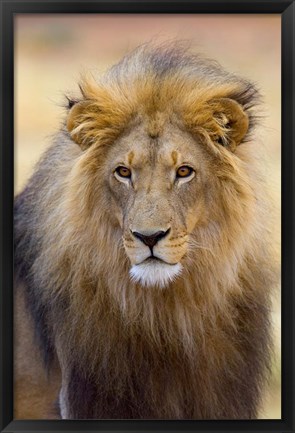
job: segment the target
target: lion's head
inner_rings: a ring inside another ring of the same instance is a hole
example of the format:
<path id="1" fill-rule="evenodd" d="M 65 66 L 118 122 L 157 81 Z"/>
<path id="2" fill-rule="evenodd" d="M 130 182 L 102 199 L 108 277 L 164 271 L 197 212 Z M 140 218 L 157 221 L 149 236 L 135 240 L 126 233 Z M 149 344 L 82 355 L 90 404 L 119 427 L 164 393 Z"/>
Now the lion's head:
<path id="1" fill-rule="evenodd" d="M 77 164 L 80 179 L 84 182 L 84 201 L 89 196 L 88 208 L 97 214 L 102 211 L 101 206 L 108 210 L 108 221 L 120 231 L 128 260 L 131 279 L 145 286 L 166 286 L 180 275 L 190 262 L 190 251 L 217 249 L 222 255 L 235 255 L 233 248 L 242 244 L 246 237 L 254 198 L 245 164 L 238 148 L 246 139 L 253 124 L 252 107 L 257 97 L 256 89 L 251 83 L 223 71 L 218 65 L 200 57 L 191 55 L 174 46 L 153 48 L 146 46 L 137 50 L 112 69 L 100 83 L 85 79 L 81 84 L 83 99 L 71 101 L 67 124 L 71 136 L 83 151 Z"/>

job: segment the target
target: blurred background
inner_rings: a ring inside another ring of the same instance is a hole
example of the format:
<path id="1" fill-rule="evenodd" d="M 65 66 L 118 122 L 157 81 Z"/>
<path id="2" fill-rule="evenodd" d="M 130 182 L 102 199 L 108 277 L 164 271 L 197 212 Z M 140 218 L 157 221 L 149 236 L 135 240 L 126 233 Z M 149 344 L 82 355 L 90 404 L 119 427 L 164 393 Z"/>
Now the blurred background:
<path id="1" fill-rule="evenodd" d="M 204 54 L 217 60 L 227 69 L 254 81 L 260 89 L 264 99 L 262 110 L 263 123 L 257 132 L 257 141 L 259 146 L 263 146 L 264 161 L 276 209 L 277 242 L 280 242 L 280 208 L 281 136 L 280 128 L 281 110 L 281 97 L 280 93 L 281 79 L 281 15 L 261 15 L 169 14 L 154 15 L 150 14 L 109 14 L 61 15 L 57 14 L 31 15 L 17 14 L 15 21 L 15 194 L 22 189 L 32 172 L 34 165 L 51 141 L 51 137 L 58 129 L 64 118 L 65 94 L 79 94 L 77 83 L 82 72 L 89 71 L 98 76 L 125 54 L 140 44 L 150 40 L 163 41 L 174 39 L 190 39 L 192 50 Z M 271 419 L 281 418 L 281 333 L 280 287 L 274 292 L 273 313 L 273 331 L 275 344 L 270 385 L 265 393 L 259 417 Z"/>

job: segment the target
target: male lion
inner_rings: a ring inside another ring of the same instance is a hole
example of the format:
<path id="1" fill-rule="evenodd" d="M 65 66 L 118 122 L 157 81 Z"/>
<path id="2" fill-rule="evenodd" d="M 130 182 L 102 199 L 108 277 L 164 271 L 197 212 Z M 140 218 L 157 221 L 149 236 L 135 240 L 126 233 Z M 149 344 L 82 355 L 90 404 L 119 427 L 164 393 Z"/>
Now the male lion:
<path id="1" fill-rule="evenodd" d="M 85 78 L 80 85 L 82 97 L 69 100 L 67 119 L 24 190 L 15 200 L 15 266 L 18 284 L 17 296 L 25 298 L 47 369 L 59 364 L 61 372 L 59 399 L 60 417 L 69 419 L 108 418 L 169 419 L 251 419 L 256 417 L 270 356 L 270 289 L 276 282 L 275 262 L 268 223 L 269 215 L 265 191 L 255 157 L 258 148 L 251 135 L 256 118 L 254 108 L 258 100 L 258 92 L 252 83 L 227 72 L 214 62 L 189 53 L 180 43 L 157 46 L 147 44 L 137 49 L 112 68 L 98 83 Z M 32 405 L 42 393 L 30 392 L 25 369 L 16 360 L 16 396 L 26 392 L 26 399 Z M 18 402 L 17 411 L 19 418 L 28 416 Z M 52 404 L 57 387 L 53 386 L 49 394 Z M 48 417 L 48 411 L 39 417 Z"/>

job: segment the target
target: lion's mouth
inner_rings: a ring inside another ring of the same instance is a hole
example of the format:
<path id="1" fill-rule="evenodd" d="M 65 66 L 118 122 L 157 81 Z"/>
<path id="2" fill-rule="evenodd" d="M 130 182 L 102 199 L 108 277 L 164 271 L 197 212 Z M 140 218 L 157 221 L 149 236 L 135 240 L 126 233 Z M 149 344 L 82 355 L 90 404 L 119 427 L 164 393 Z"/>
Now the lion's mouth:
<path id="1" fill-rule="evenodd" d="M 148 263 L 161 263 L 172 266 L 179 264 L 177 263 L 169 263 L 164 260 L 157 257 L 153 255 L 154 256 L 150 256 L 142 262 L 139 264 Z"/>
<path id="2" fill-rule="evenodd" d="M 142 262 L 136 265 L 132 266 L 129 272 L 131 278 L 134 282 L 139 283 L 143 286 L 148 287 L 158 287 L 163 288 L 169 286 L 176 278 L 182 271 L 183 267 L 180 263 L 170 264 L 154 256 L 150 256 Z"/>

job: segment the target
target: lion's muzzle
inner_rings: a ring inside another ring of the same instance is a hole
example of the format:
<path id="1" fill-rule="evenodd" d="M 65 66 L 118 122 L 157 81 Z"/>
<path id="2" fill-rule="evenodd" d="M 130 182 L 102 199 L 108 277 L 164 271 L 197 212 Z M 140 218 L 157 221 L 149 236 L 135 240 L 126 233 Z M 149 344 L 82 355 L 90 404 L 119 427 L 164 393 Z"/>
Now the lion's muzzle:
<path id="1" fill-rule="evenodd" d="M 148 228 L 135 229 L 134 225 L 124 237 L 124 244 L 126 252 L 131 262 L 130 276 L 132 280 L 146 287 L 166 287 L 182 272 L 182 266 L 179 262 L 183 255 L 184 251 L 177 252 L 178 248 L 174 248 L 175 241 L 171 241 L 172 233 L 171 226 L 167 229 L 163 230 Z"/>

